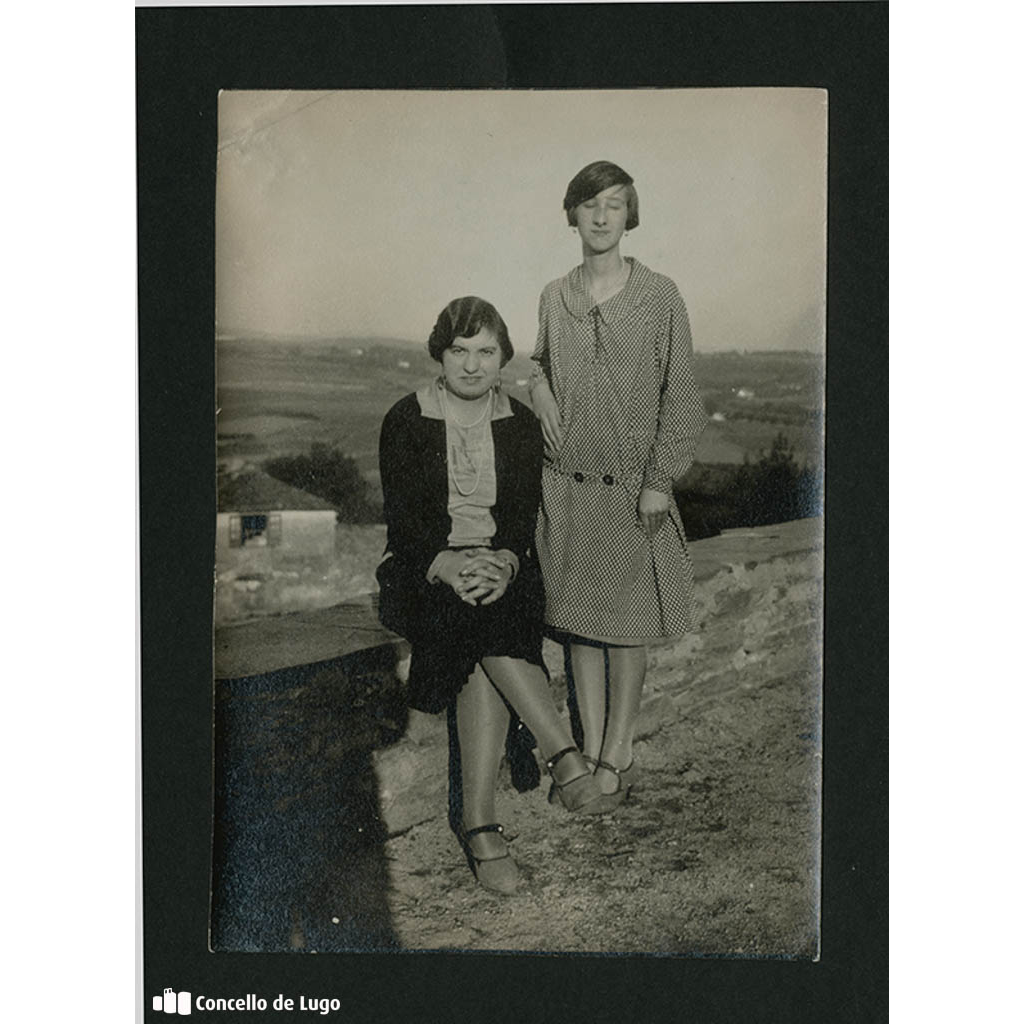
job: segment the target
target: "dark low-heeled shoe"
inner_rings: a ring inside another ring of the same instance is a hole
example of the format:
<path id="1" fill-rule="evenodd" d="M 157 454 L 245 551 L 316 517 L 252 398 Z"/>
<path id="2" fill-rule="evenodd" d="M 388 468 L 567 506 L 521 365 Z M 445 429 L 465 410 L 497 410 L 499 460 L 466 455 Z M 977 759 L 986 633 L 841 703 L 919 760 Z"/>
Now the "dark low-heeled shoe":
<path id="1" fill-rule="evenodd" d="M 617 783 L 615 790 L 602 796 L 605 805 L 603 810 L 612 810 L 619 806 L 628 796 L 639 777 L 639 771 L 634 758 L 626 769 L 620 769 L 608 762 L 598 759 L 594 764 L 594 770 L 603 769 L 615 775 Z"/>
<path id="2" fill-rule="evenodd" d="M 553 782 L 548 797 L 549 802 L 553 803 L 557 797 L 568 811 L 583 813 L 600 813 L 599 801 L 602 795 L 599 786 L 590 771 L 585 767 L 581 774 L 565 782 L 559 782 L 554 775 L 554 767 L 566 756 L 573 753 L 579 754 L 577 747 L 567 747 L 555 754 L 545 763 Z"/>
<path id="3" fill-rule="evenodd" d="M 640 770 L 636 763 L 635 759 L 632 759 L 628 767 L 624 769 L 620 770 L 609 764 L 604 762 L 600 762 L 599 766 L 611 771 L 618 776 L 621 787 L 625 789 L 628 793 L 636 784 L 639 780 L 640 774 Z"/>
<path id="4" fill-rule="evenodd" d="M 479 857 L 472 851 L 469 841 L 475 835 L 488 832 L 497 832 L 504 838 L 503 826 L 496 824 L 488 824 L 459 832 L 457 837 L 467 858 L 468 864 L 479 884 L 490 891 L 504 895 L 512 895 L 516 890 L 519 879 L 518 867 L 507 848 L 504 853 L 495 857 Z"/>

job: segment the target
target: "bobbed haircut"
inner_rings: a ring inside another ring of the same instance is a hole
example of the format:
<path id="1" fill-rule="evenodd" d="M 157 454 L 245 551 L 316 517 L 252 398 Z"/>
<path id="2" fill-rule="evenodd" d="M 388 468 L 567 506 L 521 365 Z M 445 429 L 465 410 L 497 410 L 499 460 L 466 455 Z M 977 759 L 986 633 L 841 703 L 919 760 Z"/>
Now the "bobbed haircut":
<path id="1" fill-rule="evenodd" d="M 631 176 L 619 166 L 609 161 L 596 161 L 589 164 L 577 173 L 569 183 L 563 203 L 569 225 L 573 227 L 577 225 L 576 208 L 582 203 L 592 198 L 604 190 L 617 185 L 625 186 L 624 191 L 627 201 L 627 218 L 625 229 L 631 230 L 639 226 L 638 196 Z"/>
<path id="2" fill-rule="evenodd" d="M 482 329 L 487 328 L 493 332 L 501 349 L 503 366 L 511 359 L 514 353 L 505 322 L 492 304 L 477 296 L 468 296 L 455 299 L 448 303 L 437 319 L 427 343 L 429 353 L 434 360 L 441 362 L 443 352 L 451 346 L 455 338 L 474 338 Z"/>

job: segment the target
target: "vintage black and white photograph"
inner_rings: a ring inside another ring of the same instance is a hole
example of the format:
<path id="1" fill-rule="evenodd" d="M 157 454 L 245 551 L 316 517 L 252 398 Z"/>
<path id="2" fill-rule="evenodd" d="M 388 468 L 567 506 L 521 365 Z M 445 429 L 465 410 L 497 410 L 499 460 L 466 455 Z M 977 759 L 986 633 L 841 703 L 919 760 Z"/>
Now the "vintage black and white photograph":
<path id="1" fill-rule="evenodd" d="M 213 952 L 488 951 L 817 959 L 820 953 L 824 427 L 828 92 L 817 87 L 586 90 L 222 90 L 218 102 L 216 202 L 216 575 L 214 593 L 214 798 L 209 943 Z"/>

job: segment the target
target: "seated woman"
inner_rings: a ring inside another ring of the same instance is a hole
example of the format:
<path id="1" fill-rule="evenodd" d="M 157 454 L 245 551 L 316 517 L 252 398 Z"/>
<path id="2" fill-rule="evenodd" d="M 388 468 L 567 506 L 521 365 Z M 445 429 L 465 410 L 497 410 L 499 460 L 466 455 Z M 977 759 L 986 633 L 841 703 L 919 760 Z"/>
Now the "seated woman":
<path id="1" fill-rule="evenodd" d="M 429 353 L 442 367 L 440 378 L 398 401 L 385 416 L 380 437 L 380 468 L 388 533 L 385 558 L 378 570 L 381 620 L 411 642 L 412 654 L 408 686 L 410 706 L 433 713 L 453 706 L 462 777 L 461 821 L 457 835 L 480 884 L 504 894 L 514 891 L 519 873 L 495 821 L 496 780 L 512 709 L 533 734 L 553 780 L 551 796 L 571 810 L 587 813 L 605 810 L 599 788 L 555 708 L 542 658 L 543 590 L 533 550 L 543 456 L 541 427 L 529 409 L 500 390 L 500 369 L 513 355 L 506 326 L 494 307 L 478 297 L 454 299 L 441 313 L 428 340 Z"/>

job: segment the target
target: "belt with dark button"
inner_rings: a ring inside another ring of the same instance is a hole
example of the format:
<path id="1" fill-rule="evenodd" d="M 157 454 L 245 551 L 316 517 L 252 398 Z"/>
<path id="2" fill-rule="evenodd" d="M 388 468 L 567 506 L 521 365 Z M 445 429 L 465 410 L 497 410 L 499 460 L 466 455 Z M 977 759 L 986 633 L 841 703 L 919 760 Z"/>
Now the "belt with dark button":
<path id="1" fill-rule="evenodd" d="M 629 491 L 638 493 L 643 485 L 643 475 L 638 472 L 634 474 L 628 472 L 618 475 L 614 475 L 610 473 L 588 472 L 572 469 L 560 465 L 556 462 L 545 462 L 545 470 L 573 479 L 576 483 L 582 483 L 588 480 L 600 482 L 609 487 L 616 485 L 624 487 Z"/>
<path id="2" fill-rule="evenodd" d="M 586 474 L 579 471 L 574 471 L 571 475 L 576 482 L 581 483 L 585 481 L 589 476 L 593 479 L 600 479 L 606 486 L 612 486 L 616 481 L 614 476 L 610 474 L 605 474 L 599 477 L 597 474 Z"/>

